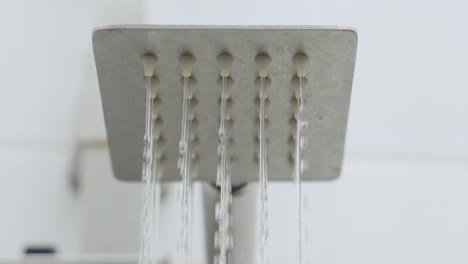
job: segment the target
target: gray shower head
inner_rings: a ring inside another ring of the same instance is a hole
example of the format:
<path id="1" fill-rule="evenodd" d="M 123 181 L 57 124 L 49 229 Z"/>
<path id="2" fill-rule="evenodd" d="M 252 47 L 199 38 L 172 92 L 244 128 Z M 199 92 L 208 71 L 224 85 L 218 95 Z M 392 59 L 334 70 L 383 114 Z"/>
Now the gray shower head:
<path id="1" fill-rule="evenodd" d="M 292 165 L 293 153 L 291 141 L 294 133 L 295 93 L 292 82 L 297 73 L 293 58 L 296 54 L 306 54 L 309 59 L 304 69 L 306 109 L 304 117 L 310 125 L 304 133 L 309 142 L 303 153 L 308 162 L 309 169 L 302 179 L 306 181 L 334 179 L 339 176 L 342 164 L 349 105 L 357 46 L 357 35 L 355 29 L 329 26 L 324 27 L 304 26 L 175 26 L 119 25 L 96 28 L 93 34 L 93 45 L 113 170 L 118 179 L 129 181 L 141 181 L 145 116 L 145 79 L 141 60 L 143 55 L 150 53 L 157 57 L 154 74 L 159 80 L 157 95 L 159 121 L 156 125 L 158 131 L 161 181 L 180 181 L 177 165 L 182 113 L 182 78 L 179 57 L 184 54 L 192 54 L 194 58 L 191 81 L 195 106 L 192 110 L 195 119 L 192 135 L 197 141 L 193 180 L 215 182 L 218 159 L 217 152 L 221 88 L 218 55 L 229 53 L 233 59 L 229 78 L 232 83 L 230 91 L 229 108 L 230 117 L 232 185 L 258 180 L 257 150 L 258 124 L 258 88 L 256 81 L 258 74 L 255 58 L 260 54 L 268 54 L 271 59 L 268 70 L 269 84 L 266 114 L 268 118 L 266 133 L 268 140 L 268 180 L 282 181 L 293 180 Z"/>

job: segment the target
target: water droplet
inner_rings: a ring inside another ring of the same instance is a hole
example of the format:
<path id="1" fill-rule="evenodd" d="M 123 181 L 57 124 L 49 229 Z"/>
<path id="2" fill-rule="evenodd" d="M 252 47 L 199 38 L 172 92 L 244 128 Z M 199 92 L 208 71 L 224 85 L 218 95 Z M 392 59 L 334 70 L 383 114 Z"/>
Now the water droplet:
<path id="1" fill-rule="evenodd" d="M 216 182 L 216 186 L 221 187 L 222 181 L 222 175 L 221 168 L 219 165 L 217 168 L 217 175 Z"/>
<path id="2" fill-rule="evenodd" d="M 186 143 L 184 141 L 180 141 L 179 144 L 179 151 L 182 156 L 186 151 Z"/>
<path id="3" fill-rule="evenodd" d="M 215 206 L 215 218 L 217 222 L 220 222 L 222 220 L 221 217 L 221 206 L 219 202 L 217 202 Z"/>
<path id="4" fill-rule="evenodd" d="M 225 132 L 223 127 L 220 127 L 218 131 L 218 137 L 220 141 L 223 141 L 225 136 Z"/>
<path id="5" fill-rule="evenodd" d="M 223 153 L 224 148 L 223 147 L 221 144 L 219 144 L 217 150 L 218 155 L 222 155 Z"/>
<path id="6" fill-rule="evenodd" d="M 305 106 L 303 105 L 301 105 L 299 109 L 299 110 L 302 114 L 305 110 Z"/>

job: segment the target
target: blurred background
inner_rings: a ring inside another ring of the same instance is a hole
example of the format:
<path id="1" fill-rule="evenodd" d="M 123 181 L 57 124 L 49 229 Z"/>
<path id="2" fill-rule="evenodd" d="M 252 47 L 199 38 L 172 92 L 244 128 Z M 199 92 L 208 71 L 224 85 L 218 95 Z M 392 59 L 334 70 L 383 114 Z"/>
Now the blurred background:
<path id="1" fill-rule="evenodd" d="M 468 263 L 468 100 L 468 2 L 464 0 L 427 1 L 315 0 L 263 1 L 259 0 L 215 1 L 87 0 L 77 1 L 61 0 L 33 1 L 0 1 L 0 90 L 0 263 L 22 263 L 26 251 L 56 251 L 59 260 L 89 263 L 137 263 L 141 199 L 140 184 L 120 183 L 112 176 L 91 43 L 92 30 L 97 25 L 135 23 L 165 24 L 268 25 L 344 25 L 358 28 L 359 43 L 349 120 L 344 168 L 340 179 L 330 183 L 306 183 L 308 240 L 307 259 L 314 263 Z M 294 201 L 294 185 L 271 185 L 271 242 L 270 255 L 271 263 L 290 263 L 294 256 L 294 232 L 284 214 Z M 176 237 L 172 212 L 177 208 L 162 207 L 163 244 L 160 253 L 169 259 L 174 252 Z M 175 194 L 169 192 L 163 198 L 175 202 Z"/>

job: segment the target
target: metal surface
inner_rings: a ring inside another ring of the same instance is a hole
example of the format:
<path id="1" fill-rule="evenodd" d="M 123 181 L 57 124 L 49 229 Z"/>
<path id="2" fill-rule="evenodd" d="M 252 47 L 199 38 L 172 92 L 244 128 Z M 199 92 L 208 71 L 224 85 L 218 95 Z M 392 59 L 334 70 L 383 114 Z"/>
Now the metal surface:
<path id="1" fill-rule="evenodd" d="M 310 59 L 307 68 L 307 82 L 304 90 L 306 97 L 306 110 L 304 117 L 310 122 L 306 135 L 309 142 L 304 153 L 310 168 L 302 180 L 330 180 L 339 176 L 342 162 L 349 105 L 357 45 L 357 36 L 354 29 L 335 27 L 283 26 L 246 27 L 230 26 L 174 26 L 118 25 L 98 28 L 93 33 L 94 52 L 113 167 L 116 177 L 122 180 L 141 181 L 145 106 L 145 82 L 141 60 L 143 54 L 150 52 L 158 57 L 155 73 L 161 81 L 158 95 L 161 99 L 160 116 L 163 120 L 162 135 L 166 141 L 164 148 L 166 167 L 162 181 L 181 180 L 177 170 L 178 148 L 180 129 L 182 91 L 181 72 L 178 60 L 183 53 L 189 52 L 195 56 L 193 75 L 198 81 L 193 93 L 198 103 L 195 116 L 199 123 L 196 131 L 199 141 L 198 151 L 200 165 L 198 175 L 194 180 L 215 182 L 218 158 L 217 152 L 221 86 L 219 82 L 219 69 L 216 59 L 220 53 L 229 52 L 234 58 L 231 75 L 233 85 L 231 93 L 232 105 L 232 184 L 258 180 L 258 165 L 256 159 L 256 139 L 258 132 L 256 99 L 258 95 L 258 88 L 255 84 L 256 74 L 255 55 L 266 52 L 272 59 L 269 69 L 271 84 L 268 94 L 270 103 L 266 110 L 269 121 L 266 133 L 268 138 L 268 171 L 270 181 L 292 180 L 289 142 L 292 130 L 289 124 L 294 112 L 292 105 L 294 92 L 290 81 L 295 75 L 296 70 L 292 58 L 297 53 L 304 52 Z"/>

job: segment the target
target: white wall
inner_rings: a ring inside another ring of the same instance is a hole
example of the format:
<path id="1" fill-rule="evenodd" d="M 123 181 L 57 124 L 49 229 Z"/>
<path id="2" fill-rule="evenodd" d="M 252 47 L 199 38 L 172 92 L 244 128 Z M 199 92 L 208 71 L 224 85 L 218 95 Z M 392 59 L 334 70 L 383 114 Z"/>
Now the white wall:
<path id="1" fill-rule="evenodd" d="M 176 0 L 172 1 L 147 1 L 149 7 L 146 11 L 146 22 L 158 24 L 264 24 L 347 25 L 356 27 L 359 35 L 359 43 L 350 117 L 347 149 L 350 154 L 363 154 L 396 155 L 405 154 L 429 156 L 442 156 L 463 155 L 468 158 L 468 121 L 468 106 L 465 101 L 468 96 L 466 72 L 468 65 L 468 34 L 466 27 L 468 23 L 468 2 L 464 0 L 431 1 L 419 0 L 405 0 L 383 1 L 359 0 L 350 1 L 342 0 L 313 1 L 303 0 L 276 1 L 246 0 L 231 1 L 213 0 L 191 1 Z"/>
<path id="2" fill-rule="evenodd" d="M 81 198 L 80 223 L 81 232 L 79 242 L 80 246 L 77 251 L 96 254 L 105 253 L 135 254 L 139 252 L 140 240 L 140 234 L 141 206 L 142 196 L 140 195 L 141 187 L 140 183 L 127 183 L 116 181 L 112 173 L 108 151 L 105 146 L 92 146 L 83 150 L 80 165 L 81 184 L 80 191 Z"/>
<path id="3" fill-rule="evenodd" d="M 0 87 L 1 91 L 0 102 L 0 236 L 0 257 L 18 257 L 27 244 L 46 244 L 57 245 L 61 252 L 75 251 L 78 241 L 78 201 L 71 190 L 68 180 L 76 118 L 77 96 L 83 81 L 82 76 L 85 61 L 83 55 L 87 52 L 84 48 L 89 40 L 90 10 L 87 1 L 79 2 L 51 0 L 47 1 L 1 1 L 0 6 L 0 23 L 2 28 L 0 50 Z"/>
<path id="4" fill-rule="evenodd" d="M 63 1 L 59 0 L 33 1 L 0 1 L 1 40 L 0 45 L 0 118 L 1 122 L 0 137 L 0 258 L 16 258 L 21 255 L 24 247 L 31 244 L 42 244 L 56 246 L 60 253 L 68 254 L 76 252 L 80 249 L 80 197 L 70 187 L 70 177 L 77 140 L 102 139 L 104 136 L 103 121 L 91 47 L 91 38 L 92 28 L 98 24 L 111 23 L 139 23 L 141 16 L 141 2 L 135 1 L 118 2 L 101 0 L 97 1 Z"/>
<path id="5" fill-rule="evenodd" d="M 462 264 L 468 262 L 468 253 L 465 248 L 468 241 L 468 213 L 465 205 L 468 198 L 468 164 L 464 162 L 429 162 L 414 160 L 389 160 L 353 158 L 346 162 L 342 177 L 339 181 L 323 183 L 306 183 L 303 189 L 308 201 L 304 216 L 308 240 L 303 258 L 311 263 L 329 264 L 334 263 L 358 264 L 367 263 L 417 263 L 436 264 L 441 263 Z M 294 185 L 286 185 L 273 184 L 270 189 L 270 220 L 271 240 L 270 257 L 273 263 L 289 263 L 295 256 L 296 222 Z"/>

